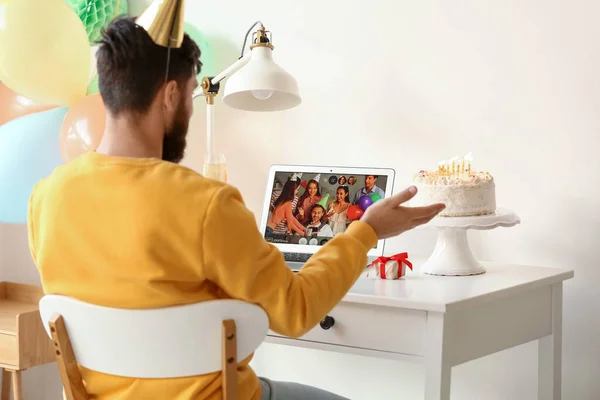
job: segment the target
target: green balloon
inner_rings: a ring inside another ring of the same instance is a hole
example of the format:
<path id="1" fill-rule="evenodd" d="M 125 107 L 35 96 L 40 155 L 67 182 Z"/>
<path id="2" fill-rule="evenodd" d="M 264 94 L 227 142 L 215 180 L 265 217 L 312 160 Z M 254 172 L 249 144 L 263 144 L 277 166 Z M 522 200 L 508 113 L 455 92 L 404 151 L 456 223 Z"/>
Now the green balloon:
<path id="1" fill-rule="evenodd" d="M 201 33 L 200 30 L 190 23 L 188 22 L 184 22 L 184 32 L 190 36 L 198 46 L 201 51 L 201 55 L 200 59 L 203 65 L 200 75 L 205 76 L 212 76 L 216 75 L 219 71 L 215 71 L 214 58 L 211 47 L 208 42 L 204 34 Z"/>
<path id="2" fill-rule="evenodd" d="M 383 198 L 379 195 L 380 194 L 374 193 L 370 195 L 370 199 L 371 198 L 373 203 L 375 203 Z"/>
<path id="3" fill-rule="evenodd" d="M 128 11 L 128 7 L 127 0 L 65 0 L 68 5 L 72 8 L 79 17 L 85 28 L 90 42 L 97 42 L 101 37 L 101 31 L 116 17 L 120 15 L 127 15 Z"/>
<path id="4" fill-rule="evenodd" d="M 90 83 L 88 87 L 87 94 L 90 95 L 92 94 L 99 93 L 98 80 L 98 75 L 96 72 L 93 79 Z"/>

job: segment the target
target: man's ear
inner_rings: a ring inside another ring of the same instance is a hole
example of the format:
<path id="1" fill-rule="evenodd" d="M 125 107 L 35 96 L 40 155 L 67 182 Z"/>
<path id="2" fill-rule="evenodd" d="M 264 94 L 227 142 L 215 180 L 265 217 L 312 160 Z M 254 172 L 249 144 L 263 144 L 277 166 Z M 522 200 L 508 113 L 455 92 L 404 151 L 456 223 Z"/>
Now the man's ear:
<path id="1" fill-rule="evenodd" d="M 166 111 L 170 112 L 174 112 L 177 108 L 179 99 L 178 92 L 178 87 L 176 81 L 170 80 L 165 86 L 163 103 Z"/>

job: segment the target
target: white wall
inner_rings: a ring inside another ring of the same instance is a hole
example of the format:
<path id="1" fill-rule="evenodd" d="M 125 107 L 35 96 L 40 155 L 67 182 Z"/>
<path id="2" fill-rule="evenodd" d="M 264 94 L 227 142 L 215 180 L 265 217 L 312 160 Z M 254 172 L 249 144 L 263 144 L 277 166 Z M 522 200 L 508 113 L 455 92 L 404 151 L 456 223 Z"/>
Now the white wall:
<path id="1" fill-rule="evenodd" d="M 276 60 L 298 79 L 304 100 L 300 108 L 276 114 L 252 114 L 229 109 L 217 102 L 217 144 L 228 158 L 230 182 L 239 187 L 258 219 L 268 167 L 271 163 L 348 164 L 395 167 L 398 187 L 408 184 L 412 174 L 422 168 L 434 167 L 437 160 L 474 151 L 476 165 L 495 174 L 499 204 L 514 208 L 524 220 L 520 227 L 471 234 L 474 250 L 480 259 L 576 269 L 576 278 L 564 286 L 564 399 L 582 400 L 600 398 L 599 362 L 600 354 L 599 289 L 600 228 L 598 158 L 600 147 L 600 56 L 597 50 L 599 3 L 592 0 L 557 1 L 377 0 L 350 5 L 345 0 L 261 1 L 225 0 L 218 2 L 187 1 L 186 18 L 205 31 L 218 52 L 218 63 L 223 68 L 236 59 L 246 30 L 252 22 L 260 18 L 273 33 Z M 253 362 L 258 372 L 272 378 L 294 380 L 323 387 L 360 400 L 422 397 L 423 370 L 416 365 L 352 356 L 264 345 Z M 537 346 L 529 344 L 454 368 L 452 399 L 524 400 L 536 397 Z M 2 278 L 33 282 L 38 280 L 27 250 L 24 227 L 0 226 L 0 259 Z M 186 164 L 200 170 L 204 149 L 204 108 L 201 98 L 196 106 Z M 55 399 L 58 392 L 54 367 L 45 367 L 25 373 L 25 384 L 33 394 L 38 379 L 44 379 L 33 399 Z M 427 255 L 435 241 L 430 232 L 414 232 L 389 242 L 390 251 L 408 250 L 412 256 Z"/>

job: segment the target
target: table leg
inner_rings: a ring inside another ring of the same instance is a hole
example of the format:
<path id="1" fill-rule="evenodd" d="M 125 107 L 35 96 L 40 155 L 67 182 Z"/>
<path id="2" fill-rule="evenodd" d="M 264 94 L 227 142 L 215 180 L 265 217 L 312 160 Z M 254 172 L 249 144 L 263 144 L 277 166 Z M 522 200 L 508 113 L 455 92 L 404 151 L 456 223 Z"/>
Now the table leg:
<path id="1" fill-rule="evenodd" d="M 1 395 L 0 398 L 2 400 L 10 400 L 10 391 L 11 387 L 10 376 L 10 372 L 5 369 L 2 369 Z"/>
<path id="2" fill-rule="evenodd" d="M 428 312 L 427 321 L 426 348 L 425 365 L 426 363 L 425 392 L 425 400 L 450 400 L 451 375 L 451 366 L 448 362 L 445 352 L 444 343 L 445 339 L 444 320 L 444 314 L 440 313 Z"/>
<path id="3" fill-rule="evenodd" d="M 11 371 L 12 379 L 13 396 L 13 400 L 23 400 L 22 385 L 22 380 L 21 371 Z"/>
<path id="4" fill-rule="evenodd" d="M 538 345 L 538 400 L 561 400 L 562 360 L 562 282 L 553 285 L 552 290 L 552 334 L 539 340 Z"/>

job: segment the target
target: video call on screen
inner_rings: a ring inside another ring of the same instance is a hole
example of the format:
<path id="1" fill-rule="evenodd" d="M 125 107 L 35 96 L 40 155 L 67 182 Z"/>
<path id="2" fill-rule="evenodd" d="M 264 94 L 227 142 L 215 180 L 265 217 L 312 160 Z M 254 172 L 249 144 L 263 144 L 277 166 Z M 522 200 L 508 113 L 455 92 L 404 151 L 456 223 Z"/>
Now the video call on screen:
<path id="1" fill-rule="evenodd" d="M 277 243 L 303 245 L 323 245 L 336 235 L 344 232 L 356 216 L 360 201 L 365 196 L 380 198 L 384 198 L 387 184 L 387 176 L 367 175 L 354 175 L 330 173 L 306 173 L 300 172 L 276 172 L 272 189 L 267 223 L 264 234 L 268 242 Z"/>

